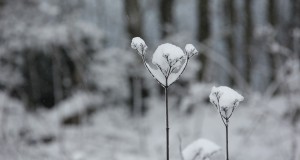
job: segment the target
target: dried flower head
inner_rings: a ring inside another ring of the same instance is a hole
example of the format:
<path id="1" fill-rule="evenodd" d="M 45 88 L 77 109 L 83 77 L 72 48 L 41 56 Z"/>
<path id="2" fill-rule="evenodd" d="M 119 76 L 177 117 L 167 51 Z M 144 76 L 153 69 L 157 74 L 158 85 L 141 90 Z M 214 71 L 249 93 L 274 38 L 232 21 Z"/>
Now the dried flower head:
<path id="1" fill-rule="evenodd" d="M 193 57 L 193 56 L 198 54 L 198 52 L 196 48 L 191 44 L 186 44 L 185 49 L 185 53 L 189 59 L 190 58 Z"/>
<path id="2" fill-rule="evenodd" d="M 131 44 L 131 48 L 136 49 L 141 56 L 144 56 L 148 47 L 147 46 L 145 43 L 145 41 L 139 37 L 134 37 L 132 40 Z"/>
<path id="3" fill-rule="evenodd" d="M 243 101 L 244 99 L 244 97 L 237 92 L 230 88 L 225 86 L 221 86 L 219 87 L 213 87 L 209 96 L 210 100 L 210 101 L 219 111 L 222 117 L 226 119 L 229 119 L 232 114 L 234 110 L 239 104 L 239 102 Z"/>
<path id="4" fill-rule="evenodd" d="M 167 43 L 159 46 L 156 50 L 153 55 L 152 63 L 157 66 L 166 78 L 173 72 L 181 67 L 182 67 L 182 61 L 183 61 L 185 56 L 183 51 L 178 47 L 174 45 Z"/>

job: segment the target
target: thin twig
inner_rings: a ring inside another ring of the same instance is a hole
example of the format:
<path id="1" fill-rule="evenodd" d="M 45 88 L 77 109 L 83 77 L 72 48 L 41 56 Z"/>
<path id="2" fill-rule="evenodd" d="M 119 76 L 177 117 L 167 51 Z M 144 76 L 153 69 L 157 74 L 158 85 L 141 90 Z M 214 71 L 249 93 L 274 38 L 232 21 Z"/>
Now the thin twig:
<path id="1" fill-rule="evenodd" d="M 148 67 L 148 65 L 146 61 L 144 56 L 142 56 L 142 58 L 144 65 L 150 73 L 155 80 L 162 86 L 164 87 L 166 85 L 162 84 L 160 81 L 159 82 Z"/>

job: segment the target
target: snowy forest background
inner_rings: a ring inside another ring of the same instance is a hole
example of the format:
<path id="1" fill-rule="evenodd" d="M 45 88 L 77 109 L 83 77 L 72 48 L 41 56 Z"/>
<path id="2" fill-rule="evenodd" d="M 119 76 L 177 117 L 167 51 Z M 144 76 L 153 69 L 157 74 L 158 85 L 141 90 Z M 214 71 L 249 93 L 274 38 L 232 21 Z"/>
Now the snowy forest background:
<path id="1" fill-rule="evenodd" d="M 232 118 L 229 136 L 231 159 L 236 160 L 300 160 L 300 0 L 0 0 L 0 160 L 163 160 L 165 155 L 163 91 L 157 82 L 147 72 L 137 54 L 130 47 L 131 39 L 136 36 L 143 37 L 149 48 L 147 53 L 152 54 L 158 45 L 165 42 L 176 44 L 182 48 L 188 43 L 193 43 L 201 54 L 192 60 L 178 82 L 170 87 L 170 113 L 171 159 L 179 160 L 180 137 L 183 147 L 201 137 L 211 140 L 224 148 L 223 126 L 213 106 L 209 104 L 208 97 L 212 86 L 226 85 L 238 90 L 245 98 Z M 224 159 L 223 151 L 211 157 L 216 160 Z"/>

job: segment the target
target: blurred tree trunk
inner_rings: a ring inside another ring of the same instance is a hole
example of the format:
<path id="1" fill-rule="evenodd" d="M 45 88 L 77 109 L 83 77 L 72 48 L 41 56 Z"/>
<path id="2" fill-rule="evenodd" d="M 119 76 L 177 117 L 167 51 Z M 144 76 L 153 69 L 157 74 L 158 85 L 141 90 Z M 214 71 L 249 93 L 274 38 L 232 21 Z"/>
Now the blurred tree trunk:
<path id="1" fill-rule="evenodd" d="M 290 58 L 298 58 L 298 61 L 300 61 L 300 45 L 299 47 L 300 41 L 300 0 L 292 0 L 291 13 L 292 11 L 291 15 L 292 19 L 291 20 L 292 25 L 291 30 L 290 32 L 293 44 L 292 51 L 293 51 L 293 55 L 290 55 Z M 300 116 L 300 105 L 294 104 L 292 105 L 295 105 L 291 107 L 295 108 L 292 111 L 292 119 L 291 124 L 292 122 L 293 131 L 291 147 L 291 160 L 296 160 L 300 158 L 298 137 L 299 133 L 299 129 L 297 124 L 299 124 Z M 291 92 L 287 94 L 297 94 L 295 93 L 291 93 Z"/>
<path id="2" fill-rule="evenodd" d="M 270 61 L 268 51 L 268 43 L 270 38 L 272 34 L 270 27 L 266 27 L 268 26 L 268 1 L 256 0 L 254 0 L 251 9 L 252 7 L 253 23 L 253 34 L 251 46 L 252 46 L 251 51 L 252 60 L 251 73 L 251 85 L 254 90 L 262 92 L 268 87 L 271 73 L 270 68 Z"/>
<path id="3" fill-rule="evenodd" d="M 251 8 L 252 6 L 252 0 L 247 0 L 245 6 L 246 17 L 245 20 L 246 20 L 245 25 L 245 42 L 246 48 L 245 46 L 246 60 L 246 68 L 245 66 L 246 72 L 246 81 L 249 82 L 250 82 L 251 78 L 251 67 L 252 67 L 251 63 L 252 57 L 251 53 L 252 37 L 253 31 L 252 14 Z"/>
<path id="4" fill-rule="evenodd" d="M 131 91 L 130 100 L 129 98 L 130 104 L 129 109 L 131 114 L 134 116 L 140 116 L 142 115 L 145 108 L 144 101 L 145 94 L 144 96 L 143 91 L 145 89 L 143 85 L 144 78 L 141 76 L 134 75 L 130 75 L 129 78 L 130 87 Z M 130 39 L 137 36 L 142 37 L 143 37 L 142 28 L 142 17 L 140 9 L 139 1 L 137 0 L 125 0 L 125 11 L 127 15 L 128 19 L 127 24 L 127 30 L 130 37 Z M 132 72 L 138 73 L 140 73 L 138 69 Z"/>
<path id="5" fill-rule="evenodd" d="M 275 30 L 277 30 L 277 12 L 276 13 L 277 9 L 276 0 L 269 0 L 268 3 L 268 22 L 272 27 Z M 270 63 L 270 67 L 271 73 L 270 80 L 271 82 L 275 80 L 276 76 L 276 71 L 278 70 L 279 64 L 279 59 L 280 57 L 276 54 L 271 53 L 269 52 Z"/>
<path id="6" fill-rule="evenodd" d="M 2 12 L 4 11 L 1 9 L 5 7 L 6 0 L 0 0 L 0 18 L 2 18 Z"/>
<path id="7" fill-rule="evenodd" d="M 53 88 L 54 104 L 56 104 L 61 100 L 63 99 L 62 80 L 62 76 L 61 72 L 63 69 L 61 63 L 61 53 L 57 52 L 54 48 L 52 55 L 52 68 Z"/>
<path id="8" fill-rule="evenodd" d="M 276 10 L 277 6 L 276 4 L 276 0 L 269 0 L 268 11 L 268 18 L 269 22 L 272 26 L 276 26 L 277 22 L 277 15 Z"/>
<path id="9" fill-rule="evenodd" d="M 245 7 L 246 1 L 235 0 L 234 2 L 235 16 L 235 27 L 233 32 L 234 40 L 234 46 L 235 60 L 234 60 L 236 68 L 242 77 L 244 82 L 242 83 L 238 81 L 236 81 L 236 83 L 239 87 L 241 89 L 245 91 L 250 88 L 246 88 L 249 87 L 244 84 L 246 77 L 246 67 L 247 55 L 245 51 L 246 49 L 246 36 L 245 30 L 246 32 L 245 21 L 246 15 L 245 11 Z"/>
<path id="10" fill-rule="evenodd" d="M 174 0 L 161 0 L 160 3 L 160 16 L 161 30 L 161 34 L 162 38 L 164 38 L 172 33 L 173 29 L 173 14 L 172 10 L 173 8 Z"/>
<path id="11" fill-rule="evenodd" d="M 0 0 L 0 10 L 5 4 L 5 0 Z"/>
<path id="12" fill-rule="evenodd" d="M 237 67 L 235 60 L 236 53 L 234 49 L 235 47 L 234 40 L 234 36 L 236 20 L 235 9 L 234 4 L 234 0 L 230 0 L 223 2 L 224 6 L 225 16 L 226 33 L 224 38 L 225 38 L 226 43 L 227 47 L 226 47 L 228 50 L 230 64 L 231 63 L 236 69 Z M 229 82 L 231 86 L 238 82 L 234 82 L 234 77 L 231 76 Z M 234 72 L 233 70 L 232 72 Z"/>
<path id="13" fill-rule="evenodd" d="M 197 35 L 198 39 L 201 43 L 205 43 L 205 41 L 209 38 L 210 34 L 210 30 L 209 11 L 209 0 L 199 0 L 198 3 L 198 17 L 199 21 L 198 26 L 198 33 Z M 199 79 L 202 80 L 204 79 L 204 74 L 205 74 L 208 63 L 207 60 L 207 54 L 200 53 L 200 55 L 198 56 L 202 65 L 202 68 L 200 72 L 199 73 Z"/>
<path id="14" fill-rule="evenodd" d="M 34 65 L 35 65 L 35 54 L 33 53 L 29 50 L 26 55 L 26 59 L 25 59 L 27 67 L 27 78 L 29 83 L 27 84 L 28 86 L 27 91 L 28 96 L 28 100 L 27 109 L 35 111 L 36 107 L 35 104 L 36 100 L 37 102 L 38 96 L 37 94 L 39 93 L 37 85 L 38 85 L 37 78 L 38 80 L 38 76 L 36 73 L 36 69 Z"/>
<path id="15" fill-rule="evenodd" d="M 298 58 L 300 59 L 300 28 L 300 0 L 292 0 L 292 17 L 293 17 L 291 22 L 293 23 L 292 31 L 293 43 L 293 49 L 292 49 Z"/>
<path id="16" fill-rule="evenodd" d="M 125 9 L 125 11 L 128 18 L 127 25 L 127 30 L 129 34 L 130 38 L 130 39 L 137 36 L 141 37 L 142 35 L 142 18 L 139 5 L 139 1 L 137 0 L 125 0 L 125 5 L 124 3 Z"/>

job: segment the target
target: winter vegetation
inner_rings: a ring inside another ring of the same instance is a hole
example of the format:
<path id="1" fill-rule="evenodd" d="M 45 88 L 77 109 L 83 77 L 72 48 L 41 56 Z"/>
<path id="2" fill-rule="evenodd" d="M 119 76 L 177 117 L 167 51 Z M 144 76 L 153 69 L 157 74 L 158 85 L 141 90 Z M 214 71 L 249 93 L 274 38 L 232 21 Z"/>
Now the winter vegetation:
<path id="1" fill-rule="evenodd" d="M 165 96 L 166 118 L 166 159 L 169 160 L 169 124 L 169 120 L 168 91 L 168 87 L 178 79 L 185 69 L 188 63 L 189 58 L 190 58 L 194 55 L 198 54 L 198 52 L 193 45 L 187 43 L 186 47 L 185 54 L 183 52 L 180 48 L 172 44 L 166 43 L 159 46 L 158 47 L 153 54 L 152 63 L 158 68 L 153 70 L 146 61 L 144 57 L 146 52 L 147 47 L 144 41 L 140 37 L 136 37 L 132 39 L 131 48 L 136 49 L 143 58 L 142 58 L 144 62 L 145 66 L 152 75 L 165 89 Z"/>
<path id="2" fill-rule="evenodd" d="M 240 102 L 244 100 L 244 97 L 232 89 L 228 87 L 224 86 L 219 86 L 221 87 L 213 87 L 211 92 L 209 96 L 210 102 L 216 107 L 225 126 L 226 130 L 225 135 L 226 133 L 226 160 L 229 160 L 228 141 L 228 136 L 229 120 L 233 113 L 235 109 L 239 104 Z"/>
<path id="3" fill-rule="evenodd" d="M 185 0 L 21 0 L 0 0 L 0 160 L 165 160 L 167 147 L 170 160 L 222 160 L 226 159 L 233 160 L 300 160 L 300 0 L 294 0 Z M 166 127 L 169 132 L 166 137 Z"/>

